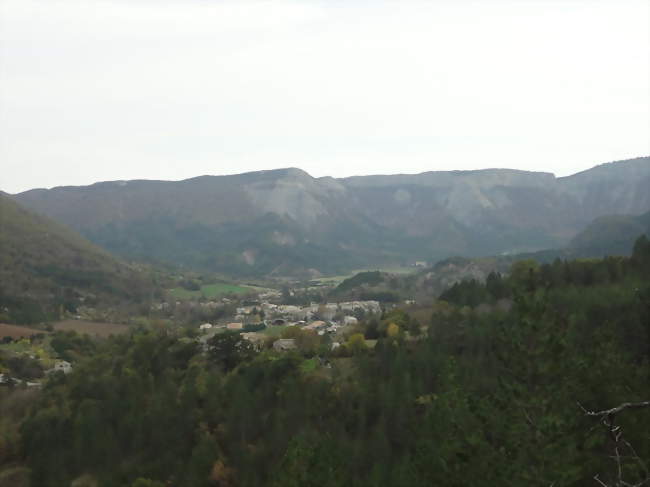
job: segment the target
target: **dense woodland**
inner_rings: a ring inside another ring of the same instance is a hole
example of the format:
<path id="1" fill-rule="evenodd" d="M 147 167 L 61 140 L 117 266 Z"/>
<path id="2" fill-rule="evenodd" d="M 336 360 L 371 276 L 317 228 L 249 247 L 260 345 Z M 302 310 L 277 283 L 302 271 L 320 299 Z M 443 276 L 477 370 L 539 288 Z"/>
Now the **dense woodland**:
<path id="1" fill-rule="evenodd" d="M 330 353 L 324 343 L 309 340 L 295 352 L 254 351 L 237 335 L 219 335 L 204 354 L 192 338 L 161 329 L 136 331 L 98 344 L 69 335 L 59 337 L 58 347 L 79 361 L 72 374 L 55 373 L 40 393 L 14 390 L 18 397 L 4 403 L 5 418 L 15 417 L 16 424 L 3 423 L 5 441 L 10 430 L 16 435 L 0 445 L 0 463 L 26 465 L 35 486 L 92 485 L 119 486 L 318 486 L 433 485 L 548 486 L 639 485 L 649 478 L 650 444 L 650 408 L 626 408 L 616 414 L 590 415 L 586 413 L 650 399 L 650 243 L 644 236 L 637 241 L 632 258 L 615 257 L 539 265 L 530 260 L 516 264 L 507 278 L 493 273 L 486 283 L 463 282 L 446 291 L 431 309 L 430 323 L 421 323 L 399 308 L 362 323 L 345 345 Z M 362 338 L 378 339 L 371 350 Z"/>
<path id="2" fill-rule="evenodd" d="M 24 209 L 8 196 L 0 193 L 0 323 L 32 324 L 59 319 L 66 313 L 75 313 L 79 306 L 120 309 L 129 312 L 157 292 L 151 273 L 143 266 L 130 265 L 117 259 L 89 242 L 68 228 L 47 218 Z"/>

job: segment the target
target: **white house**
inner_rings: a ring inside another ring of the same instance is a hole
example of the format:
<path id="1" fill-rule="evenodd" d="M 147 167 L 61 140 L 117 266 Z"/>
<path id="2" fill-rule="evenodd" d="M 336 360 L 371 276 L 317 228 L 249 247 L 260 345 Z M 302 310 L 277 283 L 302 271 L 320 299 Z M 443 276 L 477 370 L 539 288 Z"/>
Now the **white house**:
<path id="1" fill-rule="evenodd" d="M 209 323 L 205 323 L 199 326 L 200 330 L 207 330 L 211 329 L 213 325 Z"/>
<path id="2" fill-rule="evenodd" d="M 72 371 L 72 366 L 69 362 L 62 360 L 56 362 L 52 370 L 55 372 L 57 371 L 61 371 L 66 374 Z"/>
<path id="3" fill-rule="evenodd" d="M 273 346 L 274 350 L 279 351 L 286 351 L 291 350 L 296 348 L 296 346 L 295 339 L 277 339 L 273 344 Z"/>

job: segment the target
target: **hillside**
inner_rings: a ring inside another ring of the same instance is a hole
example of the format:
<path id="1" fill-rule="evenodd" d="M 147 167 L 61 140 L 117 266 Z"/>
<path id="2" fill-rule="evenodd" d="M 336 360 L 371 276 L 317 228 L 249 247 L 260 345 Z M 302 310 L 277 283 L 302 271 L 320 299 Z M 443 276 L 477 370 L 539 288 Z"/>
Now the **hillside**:
<path id="1" fill-rule="evenodd" d="M 588 252 L 596 256 L 601 255 L 628 255 L 636 238 L 642 234 L 650 235 L 650 211 L 639 216 L 631 215 L 610 215 L 597 218 L 582 231 L 572 239 L 569 245 L 570 249 L 583 253 Z"/>
<path id="2" fill-rule="evenodd" d="M 650 319 L 650 241 L 639 238 L 633 256 L 545 264 L 530 270 L 525 265 L 505 278 L 495 277 L 484 285 L 468 280 L 442 294 L 445 300 L 423 304 L 419 319 L 411 308 L 398 308 L 365 317 L 335 337 L 289 326 L 282 336 L 295 350 L 276 350 L 271 339 L 254 348 L 243 333 L 229 332 L 212 335 L 205 349 L 178 329 L 142 329 L 98 343 L 69 340 L 66 352 L 80 357 L 66 377 L 53 375 L 30 408 L 0 409 L 10 421 L 0 422 L 0 441 L 6 437 L 4 458 L 19 458 L 24 466 L 23 476 L 39 487 L 79 485 L 284 487 L 307 486 L 538 486 L 555 485 L 591 486 L 596 478 L 610 486 L 647 484 L 650 420 L 647 356 L 647 324 Z M 358 281 L 377 282 L 377 274 L 367 274 Z M 9 402 L 0 387 L 0 406 Z"/>
<path id="3" fill-rule="evenodd" d="M 408 275 L 398 275 L 379 271 L 359 273 L 340 283 L 330 294 L 330 299 L 348 299 L 374 299 L 384 302 L 407 300 L 415 300 L 419 302 L 428 302 L 446 289 L 463 280 L 473 280 L 483 283 L 491 272 L 506 274 L 516 258 L 511 256 L 499 256 L 497 257 L 477 257 L 473 258 L 453 257 L 441 260 L 430 268 Z"/>
<path id="4" fill-rule="evenodd" d="M 93 306 L 116 302 L 137 301 L 150 292 L 151 287 L 138 271 L 115 259 L 68 228 L 24 209 L 6 195 L 0 195 L 0 322 L 30 323 L 58 317 L 61 311 L 73 311 L 82 303 Z"/>
<path id="5" fill-rule="evenodd" d="M 416 260 L 436 261 L 455 255 L 475 256 L 529 252 L 567 246 L 578 231 L 597 217 L 614 214 L 640 214 L 650 209 L 650 158 L 646 157 L 606 164 L 562 179 L 550 174 L 501 169 L 470 171 L 430 172 L 414 175 L 363 176 L 341 179 L 312 177 L 300 169 L 284 169 L 227 176 L 203 176 L 182 181 L 123 181 L 99 183 L 89 186 L 31 190 L 14 196 L 21 204 L 70 226 L 90 240 L 111 251 L 134 258 L 174 263 L 239 276 L 267 275 L 274 276 L 295 275 L 309 277 L 363 267 L 412 263 Z"/>
<path id="6" fill-rule="evenodd" d="M 433 296 L 438 296 L 442 291 L 463 280 L 469 281 L 484 282 L 490 273 L 506 274 L 515 261 L 532 259 L 540 263 L 550 263 L 558 259 L 564 260 L 573 259 L 596 258 L 607 256 L 631 256 L 634 244 L 641 235 L 650 236 L 650 212 L 638 216 L 626 215 L 612 215 L 596 218 L 574 237 L 566 248 L 550 249 L 536 252 L 488 257 L 453 257 L 441 260 L 430 268 L 405 276 L 401 276 L 379 271 L 358 273 L 342 282 L 331 292 L 331 296 L 337 298 L 343 297 L 351 299 L 378 299 L 382 301 L 395 301 L 401 299 L 429 299 Z"/>

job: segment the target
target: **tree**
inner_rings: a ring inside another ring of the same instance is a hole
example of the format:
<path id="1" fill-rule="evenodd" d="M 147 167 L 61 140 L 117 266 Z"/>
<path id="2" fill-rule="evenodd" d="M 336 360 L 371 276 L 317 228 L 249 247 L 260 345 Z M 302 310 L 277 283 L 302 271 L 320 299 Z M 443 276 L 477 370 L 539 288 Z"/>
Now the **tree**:
<path id="1" fill-rule="evenodd" d="M 400 332 L 400 328 L 397 324 L 390 322 L 387 328 L 386 334 L 388 338 L 394 339 L 398 337 Z"/>
<path id="2" fill-rule="evenodd" d="M 252 358 L 255 353 L 254 347 L 249 341 L 244 339 L 239 333 L 233 332 L 228 332 L 217 334 L 208 341 L 209 350 L 208 354 L 211 361 L 221 366 L 225 371 L 229 371 L 233 369 L 241 363 Z"/>
<path id="3" fill-rule="evenodd" d="M 353 354 L 357 354 L 362 352 L 366 350 L 367 348 L 363 334 L 359 333 L 354 333 L 356 334 L 351 335 L 345 345 L 346 349 L 347 349 Z"/>

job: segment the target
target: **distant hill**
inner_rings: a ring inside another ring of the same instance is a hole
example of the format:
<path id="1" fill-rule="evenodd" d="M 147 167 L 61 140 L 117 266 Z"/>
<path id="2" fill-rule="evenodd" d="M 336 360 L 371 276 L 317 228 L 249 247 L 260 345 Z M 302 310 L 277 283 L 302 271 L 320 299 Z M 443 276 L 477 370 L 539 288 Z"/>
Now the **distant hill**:
<path id="1" fill-rule="evenodd" d="M 573 238 L 567 247 L 560 249 L 549 249 L 537 252 L 487 257 L 454 257 L 441 260 L 432 267 L 410 275 L 402 276 L 376 271 L 359 273 L 343 281 L 330 293 L 333 298 L 368 299 L 373 295 L 382 300 L 394 301 L 400 299 L 426 298 L 437 295 L 454 284 L 463 280 L 475 280 L 482 283 L 491 272 L 508 273 L 512 264 L 519 260 L 532 259 L 542 263 L 549 263 L 557 259 L 601 258 L 607 256 L 631 256 L 635 241 L 642 235 L 650 236 L 650 212 L 638 216 L 626 215 L 611 215 L 597 218 Z"/>
<path id="2" fill-rule="evenodd" d="M 57 318 L 61 310 L 73 311 L 82 303 L 91 306 L 119 302 L 139 300 L 151 291 L 151 287 L 138 271 L 114 258 L 77 234 L 72 230 L 23 208 L 6 195 L 0 194 L 0 322 L 28 323 Z"/>
<path id="3" fill-rule="evenodd" d="M 404 300 L 416 300 L 428 303 L 432 297 L 436 296 L 456 283 L 465 280 L 475 280 L 482 283 L 491 272 L 507 273 L 512 263 L 516 258 L 512 256 L 499 256 L 497 257 L 477 257 L 473 258 L 459 257 L 452 257 L 440 261 L 430 268 L 408 275 L 400 275 L 376 271 L 359 273 L 342 282 L 330 294 L 331 299 L 374 299 L 385 302 Z"/>
<path id="4" fill-rule="evenodd" d="M 569 248 L 579 253 L 588 253 L 594 256 L 609 255 L 630 255 L 633 243 L 642 233 L 650 236 L 650 212 L 638 216 L 630 215 L 610 215 L 597 218 L 570 241 Z"/>
<path id="5" fill-rule="evenodd" d="M 640 214 L 650 210 L 650 157 L 604 164 L 569 177 L 557 178 L 551 174 L 502 169 L 470 171 L 430 172 L 414 175 L 364 176 L 340 179 L 314 178 L 299 169 L 283 169 L 228 176 L 203 176 L 182 181 L 123 181 L 99 183 L 90 186 L 32 190 L 13 196 L 19 203 L 68 225 L 92 241 L 109 250 L 133 258 L 167 262 L 238 276 L 314 276 L 363 268 L 405 264 L 419 260 L 433 262 L 455 255 L 476 256 L 523 253 L 567 246 L 580 230 L 597 217 L 614 214 Z"/>

